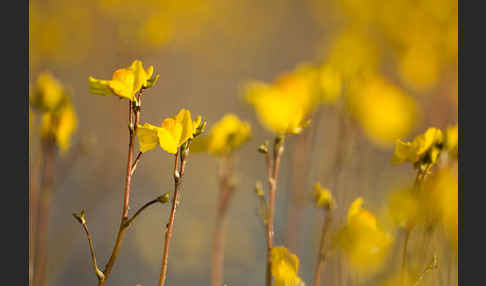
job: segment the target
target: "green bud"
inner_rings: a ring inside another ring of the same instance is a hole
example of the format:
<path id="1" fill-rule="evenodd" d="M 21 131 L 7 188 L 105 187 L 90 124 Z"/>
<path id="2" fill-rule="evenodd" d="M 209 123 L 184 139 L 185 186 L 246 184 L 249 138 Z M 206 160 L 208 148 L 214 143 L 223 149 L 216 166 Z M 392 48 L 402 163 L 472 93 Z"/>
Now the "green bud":
<path id="1" fill-rule="evenodd" d="M 158 201 L 161 203 L 165 203 L 169 202 L 170 198 L 170 192 L 166 192 L 166 193 L 158 197 Z"/>
<path id="2" fill-rule="evenodd" d="M 83 208 L 79 214 L 75 213 L 72 214 L 75 219 L 81 224 L 83 225 L 86 224 L 85 214 L 85 210 Z"/>
<path id="3" fill-rule="evenodd" d="M 265 144 L 261 144 L 258 148 L 258 152 L 262 153 L 263 154 L 267 154 L 268 152 L 269 141 L 267 140 L 263 143 Z"/>

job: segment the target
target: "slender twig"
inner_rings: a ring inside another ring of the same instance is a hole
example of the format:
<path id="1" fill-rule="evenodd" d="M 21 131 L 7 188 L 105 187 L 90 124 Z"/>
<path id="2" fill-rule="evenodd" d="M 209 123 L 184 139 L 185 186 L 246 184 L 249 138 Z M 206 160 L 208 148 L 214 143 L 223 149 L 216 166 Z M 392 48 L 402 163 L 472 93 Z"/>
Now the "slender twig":
<path id="1" fill-rule="evenodd" d="M 181 148 L 175 155 L 174 168 L 173 170 L 175 186 L 174 189 L 174 195 L 172 199 L 172 203 L 171 210 L 169 217 L 169 221 L 167 225 L 167 229 L 165 234 L 165 238 L 161 269 L 158 286 L 164 285 L 166 279 L 168 263 L 168 256 L 169 252 L 170 244 L 173 228 L 178 202 L 179 188 L 184 170 L 185 162 L 185 157 L 180 154 L 186 151 Z M 181 161 L 181 165 L 178 171 L 178 160 L 180 156 Z"/>
<path id="2" fill-rule="evenodd" d="M 218 206 L 216 217 L 215 227 L 213 237 L 213 242 L 211 276 L 212 286 L 220 286 L 222 285 L 224 269 L 224 253 L 225 231 L 227 216 L 227 211 L 234 189 L 231 181 L 233 173 L 232 162 L 232 157 L 230 156 L 221 158 L 220 165 L 220 172 L 219 176 L 220 182 L 220 186 Z"/>
<path id="3" fill-rule="evenodd" d="M 316 286 L 320 285 L 320 280 L 322 268 L 324 264 L 327 254 L 324 250 L 326 240 L 326 236 L 328 232 L 332 219 L 332 209 L 327 209 L 326 212 L 326 216 L 324 221 L 323 224 L 321 235 L 319 250 L 314 276 L 314 284 L 312 285 Z"/>
<path id="4" fill-rule="evenodd" d="M 404 241 L 402 253 L 402 257 L 401 274 L 401 285 L 405 285 L 406 271 L 407 253 L 408 245 L 411 229 L 412 228 L 406 228 L 405 231 Z"/>
<path id="5" fill-rule="evenodd" d="M 269 187 L 269 191 L 268 208 L 266 230 L 267 252 L 266 286 L 271 286 L 272 282 L 271 265 L 271 250 L 273 246 L 274 226 L 274 216 L 275 198 L 277 187 L 277 182 L 280 163 L 281 156 L 284 150 L 284 143 L 285 137 L 280 136 L 275 139 L 273 150 L 273 164 L 270 169 L 270 162 L 268 153 L 265 155 L 267 164 L 267 170 Z"/>
<path id="6" fill-rule="evenodd" d="M 420 283 L 423 279 L 426 273 L 435 269 L 438 267 L 438 262 L 437 257 L 438 256 L 434 255 L 431 262 L 428 264 L 420 274 L 414 285 L 415 286 L 419 285 Z"/>
<path id="7" fill-rule="evenodd" d="M 39 157 L 33 162 L 29 160 L 30 165 L 30 169 L 29 176 L 30 174 L 29 195 L 29 285 L 33 285 L 34 265 L 36 234 L 36 225 L 38 200 L 39 188 L 38 172 L 41 168 L 41 156 L 37 156 Z"/>
<path id="8" fill-rule="evenodd" d="M 139 152 L 131 168 L 131 175 L 133 176 L 134 173 L 137 167 L 143 153 L 141 152 Z"/>
<path id="9" fill-rule="evenodd" d="M 49 215 L 52 190 L 54 186 L 54 169 L 56 150 L 55 142 L 50 139 L 42 140 L 42 153 L 44 156 L 40 191 L 40 195 L 38 203 L 37 223 L 35 241 L 34 269 L 33 286 L 41 286 L 45 285 L 46 277 L 46 271 L 48 239 L 49 221 Z"/>
<path id="10" fill-rule="evenodd" d="M 123 239 L 126 229 L 127 229 L 126 222 L 128 219 L 128 215 L 130 195 L 130 191 L 132 172 L 132 163 L 133 159 L 134 145 L 136 134 L 136 128 L 137 128 L 140 116 L 140 107 L 129 101 L 129 141 L 128 156 L 126 172 L 125 187 L 123 207 L 121 220 L 119 230 L 116 239 L 115 244 L 110 257 L 103 271 L 104 275 L 104 279 L 99 280 L 98 286 L 102 286 L 105 285 L 106 281 L 110 274 L 115 262 L 119 252 Z"/>
<path id="11" fill-rule="evenodd" d="M 142 213 L 145 209 L 152 205 L 156 203 L 166 203 L 168 200 L 168 196 L 164 195 L 162 195 L 146 203 L 140 208 L 139 208 L 133 216 L 125 221 L 125 227 L 129 227 L 133 222 L 138 215 Z"/>
<path id="12" fill-rule="evenodd" d="M 80 223 L 85 231 L 88 241 L 89 244 L 93 267 L 96 275 L 99 281 L 104 280 L 105 278 L 103 273 L 98 267 L 94 248 L 90 233 L 88 229 L 87 224 L 85 217 L 85 212 L 83 209 L 80 214 L 77 214 L 73 213 L 74 218 Z"/>

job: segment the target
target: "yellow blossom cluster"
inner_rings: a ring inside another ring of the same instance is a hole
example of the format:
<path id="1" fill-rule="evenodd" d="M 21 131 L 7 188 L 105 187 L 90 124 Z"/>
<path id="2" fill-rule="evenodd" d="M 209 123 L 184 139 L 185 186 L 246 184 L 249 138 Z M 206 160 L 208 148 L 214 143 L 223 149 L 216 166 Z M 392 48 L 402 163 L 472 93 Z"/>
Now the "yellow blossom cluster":
<path id="1" fill-rule="evenodd" d="M 362 208 L 363 200 L 360 196 L 350 206 L 347 215 L 347 223 L 339 229 L 334 239 L 334 245 L 345 257 L 354 270 L 362 275 L 368 275 L 374 273 L 381 268 L 387 257 L 393 240 L 392 236 L 379 227 L 375 216 L 367 210 Z"/>
<path id="2" fill-rule="evenodd" d="M 304 286 L 304 283 L 298 274 L 299 260 L 297 256 L 289 251 L 285 247 L 279 246 L 271 248 L 271 257 L 272 265 L 271 270 L 274 281 L 273 285 L 278 286 Z"/>
<path id="3" fill-rule="evenodd" d="M 251 128 L 249 123 L 245 121 L 241 121 L 235 114 L 229 113 L 214 124 L 206 137 L 199 137 L 192 142 L 191 149 L 194 152 L 206 152 L 218 156 L 223 156 L 228 155 L 250 139 L 251 133 Z"/>
<path id="4" fill-rule="evenodd" d="M 139 140 L 141 152 L 146 152 L 158 146 L 159 146 L 167 152 L 173 154 L 177 152 L 178 148 L 188 141 L 190 139 L 194 138 L 194 134 L 196 134 L 197 130 L 201 123 L 201 116 L 198 116 L 196 120 L 192 120 L 190 111 L 186 109 L 181 109 L 177 115 L 173 117 L 164 119 L 160 127 L 152 125 L 148 123 L 138 126 L 137 131 L 137 136 Z"/>
<path id="5" fill-rule="evenodd" d="M 72 135 L 77 128 L 77 118 L 66 88 L 50 73 L 44 72 L 39 75 L 30 95 L 30 105 L 42 113 L 41 120 L 41 135 L 46 140 L 54 140 L 62 154 L 69 148 Z"/>
<path id="6" fill-rule="evenodd" d="M 160 76 L 158 75 L 152 78 L 154 69 L 152 65 L 146 70 L 144 69 L 141 61 L 135 59 L 130 67 L 118 69 L 113 73 L 112 80 L 99 80 L 89 76 L 89 91 L 94 94 L 106 95 L 118 95 L 121 99 L 126 98 L 132 101 L 137 101 L 135 95 L 143 88 L 147 88 L 153 86 Z"/>

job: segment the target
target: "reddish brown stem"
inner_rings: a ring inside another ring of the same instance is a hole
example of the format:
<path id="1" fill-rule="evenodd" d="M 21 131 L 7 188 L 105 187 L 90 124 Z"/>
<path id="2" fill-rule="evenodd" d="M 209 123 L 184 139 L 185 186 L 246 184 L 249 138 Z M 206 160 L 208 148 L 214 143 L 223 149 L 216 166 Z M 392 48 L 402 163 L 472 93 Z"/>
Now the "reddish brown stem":
<path id="1" fill-rule="evenodd" d="M 231 164 L 231 158 L 223 158 L 220 162 L 220 192 L 214 232 L 213 237 L 212 266 L 211 281 L 212 281 L 211 286 L 221 286 L 223 281 L 224 265 L 224 254 L 225 232 L 227 217 L 227 211 L 232 195 L 234 189 L 231 184 L 231 180 L 233 171 Z"/>
<path id="2" fill-rule="evenodd" d="M 280 163 L 281 156 L 283 152 L 284 137 L 281 137 L 280 141 L 277 145 L 277 138 L 275 141 L 273 153 L 273 164 L 270 168 L 270 161 L 268 158 L 268 153 L 266 156 L 267 160 L 267 172 L 269 175 L 268 179 L 269 187 L 269 194 L 267 218 L 266 231 L 267 253 L 266 285 L 271 286 L 272 282 L 271 265 L 271 250 L 273 246 L 274 226 L 274 217 L 275 199 L 277 187 L 277 182 Z"/>
<path id="3" fill-rule="evenodd" d="M 127 226 L 125 223 L 128 218 L 128 214 L 129 206 L 131 184 L 132 170 L 132 165 L 134 148 L 134 144 L 136 135 L 136 129 L 138 124 L 139 118 L 139 108 L 134 108 L 133 103 L 129 100 L 129 141 L 128 156 L 126 172 L 125 187 L 123 207 L 121 220 L 119 229 L 113 250 L 111 255 L 103 271 L 104 279 L 99 279 L 98 285 L 101 286 L 105 285 L 106 281 L 110 274 L 115 262 L 119 252 Z"/>
<path id="4" fill-rule="evenodd" d="M 165 238 L 161 270 L 159 280 L 159 286 L 164 285 L 166 280 L 168 263 L 168 257 L 170 245 L 170 241 L 172 236 L 173 228 L 178 202 L 179 188 L 184 170 L 185 164 L 185 156 L 181 156 L 181 165 L 179 170 L 177 169 L 178 165 L 178 161 L 181 151 L 179 151 L 175 154 L 174 171 L 174 178 L 175 184 L 174 191 L 174 195 L 172 199 L 171 211 L 170 212 L 169 221 L 167 225 L 167 229 L 165 234 Z"/>
<path id="5" fill-rule="evenodd" d="M 46 282 L 46 275 L 48 247 L 49 215 L 52 191 L 54 184 L 54 175 L 56 148 L 55 143 L 50 139 L 42 140 L 42 153 L 44 157 L 42 169 L 42 174 L 39 200 L 38 205 L 37 224 L 35 248 L 33 286 L 44 286 Z"/>

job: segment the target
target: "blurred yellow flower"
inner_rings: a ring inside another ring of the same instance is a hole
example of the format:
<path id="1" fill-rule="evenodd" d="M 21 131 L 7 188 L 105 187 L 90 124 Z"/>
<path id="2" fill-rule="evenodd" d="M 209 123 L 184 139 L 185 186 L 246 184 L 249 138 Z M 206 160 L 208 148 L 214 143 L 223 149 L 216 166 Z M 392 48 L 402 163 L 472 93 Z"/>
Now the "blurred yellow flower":
<path id="1" fill-rule="evenodd" d="M 441 67 L 441 60 L 435 48 L 431 46 L 427 43 L 422 42 L 409 48 L 399 59 L 399 71 L 402 77 L 408 85 L 419 91 L 424 91 L 428 90 L 436 84 L 439 78 Z"/>
<path id="2" fill-rule="evenodd" d="M 337 101 L 341 93 L 342 89 L 342 81 L 341 76 L 332 66 L 328 65 L 324 65 L 320 70 L 320 88 L 322 89 L 320 98 L 322 102 L 327 103 L 331 103 Z"/>
<path id="3" fill-rule="evenodd" d="M 77 128 L 77 118 L 72 105 L 70 102 L 66 102 L 60 107 L 56 110 L 51 112 L 46 112 L 42 115 L 41 122 L 41 134 L 44 139 L 53 138 L 60 149 L 62 155 L 69 148 L 72 135 Z"/>
<path id="4" fill-rule="evenodd" d="M 231 113 L 228 113 L 219 121 L 214 124 L 207 137 L 195 139 L 191 145 L 191 150 L 195 152 L 200 152 L 204 151 L 219 156 L 226 155 L 235 150 L 241 145 L 250 139 L 251 133 L 251 128 L 249 123 L 245 121 L 241 121 L 237 116 Z"/>
<path id="5" fill-rule="evenodd" d="M 180 146 L 194 137 L 197 129 L 201 123 L 201 116 L 198 116 L 195 121 L 192 120 L 190 111 L 186 109 L 181 109 L 177 115 L 171 118 L 164 119 L 160 127 L 154 126 L 150 124 L 146 123 L 137 127 L 137 136 L 139 140 L 141 152 L 145 152 L 154 148 L 158 145 L 168 153 L 175 154 Z"/>
<path id="6" fill-rule="evenodd" d="M 288 251 L 285 247 L 278 246 L 276 247 L 272 247 L 271 252 L 271 269 L 272 275 L 274 279 L 274 286 L 304 286 L 305 284 L 302 280 L 298 275 L 299 260 L 297 256 Z"/>
<path id="7" fill-rule="evenodd" d="M 457 159 L 458 155 L 458 124 L 454 124 L 456 125 L 447 128 L 446 132 L 445 145 L 450 157 Z"/>
<path id="8" fill-rule="evenodd" d="M 30 102 L 32 106 L 39 108 L 44 111 L 51 111 L 55 109 L 60 105 L 64 98 L 65 94 L 64 89 L 62 85 L 50 72 L 44 72 L 39 74 L 36 83 L 30 96 Z"/>
<path id="9" fill-rule="evenodd" d="M 443 147 L 443 134 L 441 130 L 433 127 L 426 130 L 426 132 L 415 137 L 412 142 L 404 142 L 399 139 L 396 142 L 394 155 L 391 163 L 398 164 L 408 161 L 417 164 L 425 164 L 429 165 L 435 163 Z"/>
<path id="10" fill-rule="evenodd" d="M 424 191 L 422 194 L 425 207 L 424 208 L 431 221 L 439 221 L 444 229 L 448 239 L 455 249 L 457 249 L 458 235 L 458 178 L 457 169 L 453 168 L 444 168 L 433 174 L 425 183 Z"/>
<path id="11" fill-rule="evenodd" d="M 314 200 L 316 204 L 318 207 L 322 207 L 327 209 L 331 209 L 335 208 L 336 204 L 333 197 L 331 193 L 328 189 L 322 187 L 320 183 L 316 182 L 314 186 Z"/>
<path id="12" fill-rule="evenodd" d="M 151 79 L 154 69 L 152 65 L 146 70 L 144 69 L 141 61 L 135 59 L 129 68 L 124 68 L 118 69 L 113 73 L 112 80 L 99 80 L 89 76 L 89 91 L 94 94 L 106 95 L 116 95 L 122 98 L 126 98 L 132 101 L 136 101 L 135 94 L 143 87 L 145 88 L 150 86 L 158 79 L 158 75 L 153 79 Z"/>
<path id="13" fill-rule="evenodd" d="M 263 126 L 269 130 L 278 134 L 299 134 L 310 122 L 308 119 L 309 115 L 313 112 L 319 102 L 319 84 L 317 75 L 315 70 L 309 67 L 304 67 L 291 74 L 286 74 L 280 77 L 271 85 L 266 84 L 262 82 L 253 82 L 248 84 L 246 88 L 246 100 L 254 106 L 258 117 Z"/>
<path id="14" fill-rule="evenodd" d="M 374 215 L 368 211 L 362 208 L 363 198 L 357 198 L 351 205 L 348 211 L 347 224 L 339 230 L 334 240 L 334 245 L 342 252 L 353 269 L 364 275 L 371 274 L 380 268 L 383 264 L 388 254 L 392 239 L 390 235 L 379 228 Z"/>
<path id="15" fill-rule="evenodd" d="M 420 202 L 416 195 L 411 188 L 403 188 L 393 192 L 390 196 L 388 200 L 388 213 L 393 223 L 397 226 L 403 228 L 408 228 L 417 223 L 417 221 L 420 217 Z"/>
<path id="16" fill-rule="evenodd" d="M 418 115 L 418 106 L 412 97 L 406 95 L 397 87 L 388 82 L 383 77 L 376 76 L 367 77 L 362 80 L 354 80 L 351 84 L 347 100 L 348 105 L 351 113 L 359 122 L 367 136 L 377 145 L 384 148 L 392 147 L 396 139 L 406 136 L 410 133 L 416 123 Z"/>

